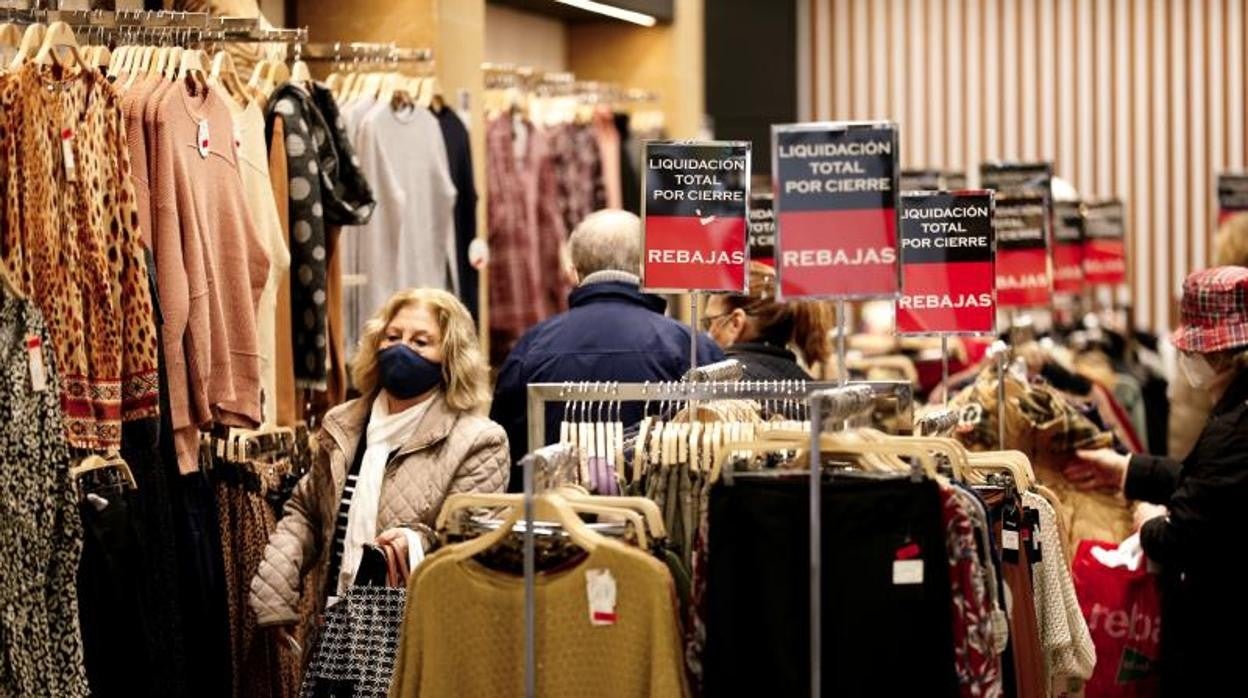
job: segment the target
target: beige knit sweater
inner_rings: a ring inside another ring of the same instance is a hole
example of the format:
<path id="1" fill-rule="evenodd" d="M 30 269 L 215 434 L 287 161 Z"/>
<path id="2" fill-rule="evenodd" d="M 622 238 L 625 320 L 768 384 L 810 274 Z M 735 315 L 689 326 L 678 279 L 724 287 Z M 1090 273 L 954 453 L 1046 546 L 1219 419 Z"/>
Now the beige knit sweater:
<path id="1" fill-rule="evenodd" d="M 158 94 L 149 142 L 153 215 L 152 234 L 164 322 L 162 327 L 175 441 L 182 473 L 196 470 L 198 457 L 198 428 L 214 421 L 243 426 L 260 423 L 260 369 L 255 310 L 267 279 L 269 264 L 245 201 L 230 111 L 215 89 L 192 96 L 181 82 Z"/>

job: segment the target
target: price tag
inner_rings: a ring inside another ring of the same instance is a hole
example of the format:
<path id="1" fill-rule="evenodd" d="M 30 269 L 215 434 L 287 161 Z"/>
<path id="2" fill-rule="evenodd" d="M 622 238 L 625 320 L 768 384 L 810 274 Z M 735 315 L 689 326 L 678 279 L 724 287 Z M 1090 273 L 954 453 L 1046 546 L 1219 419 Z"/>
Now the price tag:
<path id="1" fill-rule="evenodd" d="M 614 625 L 617 620 L 616 608 L 617 590 L 616 583 L 610 571 L 606 569 L 592 569 L 586 571 L 586 577 L 588 604 L 591 626 L 605 626 Z"/>
<path id="2" fill-rule="evenodd" d="M 47 371 L 43 356 L 41 338 L 37 336 L 29 336 L 26 340 L 26 347 L 28 355 L 28 362 L 31 379 L 31 387 L 34 392 L 44 392 L 47 388 Z"/>
<path id="3" fill-rule="evenodd" d="M 468 250 L 468 259 L 471 266 L 478 271 L 485 268 L 489 261 L 489 247 L 485 240 L 476 237 L 470 244 Z"/>
<path id="4" fill-rule="evenodd" d="M 61 148 L 65 172 L 66 180 L 70 182 L 77 182 L 76 169 L 76 162 L 73 147 L 74 132 L 72 128 L 67 127 L 61 130 Z"/>
<path id="5" fill-rule="evenodd" d="M 1003 530 L 1002 542 L 1004 550 L 1017 551 L 1020 549 L 1020 536 L 1018 531 L 1014 530 Z"/>
<path id="6" fill-rule="evenodd" d="M 907 560 L 895 560 L 893 563 L 893 585 L 911 585 L 922 584 L 924 579 L 924 562 L 920 559 L 911 559 Z"/>
<path id="7" fill-rule="evenodd" d="M 206 159 L 210 152 L 209 146 L 210 144 L 210 138 L 208 122 L 205 120 L 198 121 L 197 147 L 201 157 Z"/>

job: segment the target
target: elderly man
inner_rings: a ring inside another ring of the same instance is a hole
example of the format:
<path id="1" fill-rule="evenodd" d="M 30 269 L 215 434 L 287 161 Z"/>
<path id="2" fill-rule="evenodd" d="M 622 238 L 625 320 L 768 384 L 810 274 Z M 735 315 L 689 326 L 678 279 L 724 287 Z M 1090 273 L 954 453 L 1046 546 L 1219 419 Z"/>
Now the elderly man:
<path id="1" fill-rule="evenodd" d="M 601 210 L 587 217 L 569 237 L 570 253 L 579 284 L 569 295 L 569 310 L 530 329 L 511 351 L 499 374 L 491 418 L 506 428 L 514 464 L 528 451 L 526 387 L 531 383 L 574 381 L 604 381 L 635 382 L 677 380 L 690 368 L 690 328 L 665 316 L 665 300 L 640 291 L 641 228 L 638 216 L 622 210 Z M 724 359 L 723 352 L 704 334 L 698 338 L 697 357 L 700 365 Z M 547 410 L 546 443 L 557 440 L 561 407 L 553 404 Z M 641 421 L 641 405 L 625 404 L 621 414 L 626 425 Z M 512 490 L 522 487 L 521 473 L 513 470 Z"/>

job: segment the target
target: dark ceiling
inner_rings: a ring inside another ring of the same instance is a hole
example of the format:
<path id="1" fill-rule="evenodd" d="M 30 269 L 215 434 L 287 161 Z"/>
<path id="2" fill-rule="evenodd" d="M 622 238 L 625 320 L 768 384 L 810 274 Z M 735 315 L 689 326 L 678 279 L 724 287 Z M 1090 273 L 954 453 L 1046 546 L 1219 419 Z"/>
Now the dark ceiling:
<path id="1" fill-rule="evenodd" d="M 603 15 L 583 10 L 552 0 L 488 0 L 489 4 L 506 6 L 570 22 L 605 21 L 617 21 Z M 599 0 L 605 3 L 621 8 L 652 15 L 661 23 L 670 22 L 674 14 L 674 0 Z"/>

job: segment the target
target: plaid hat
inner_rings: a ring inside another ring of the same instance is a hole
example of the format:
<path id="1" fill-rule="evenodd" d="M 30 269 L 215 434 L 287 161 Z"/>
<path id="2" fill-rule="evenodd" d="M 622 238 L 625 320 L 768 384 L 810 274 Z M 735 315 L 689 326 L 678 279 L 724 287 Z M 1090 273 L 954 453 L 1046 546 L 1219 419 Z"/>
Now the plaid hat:
<path id="1" fill-rule="evenodd" d="M 1183 351 L 1197 353 L 1213 353 L 1248 346 L 1248 268 L 1235 266 L 1222 266 L 1195 272 L 1185 279 L 1181 304 L 1181 325 L 1173 334 L 1172 341 L 1177 348 Z"/>

